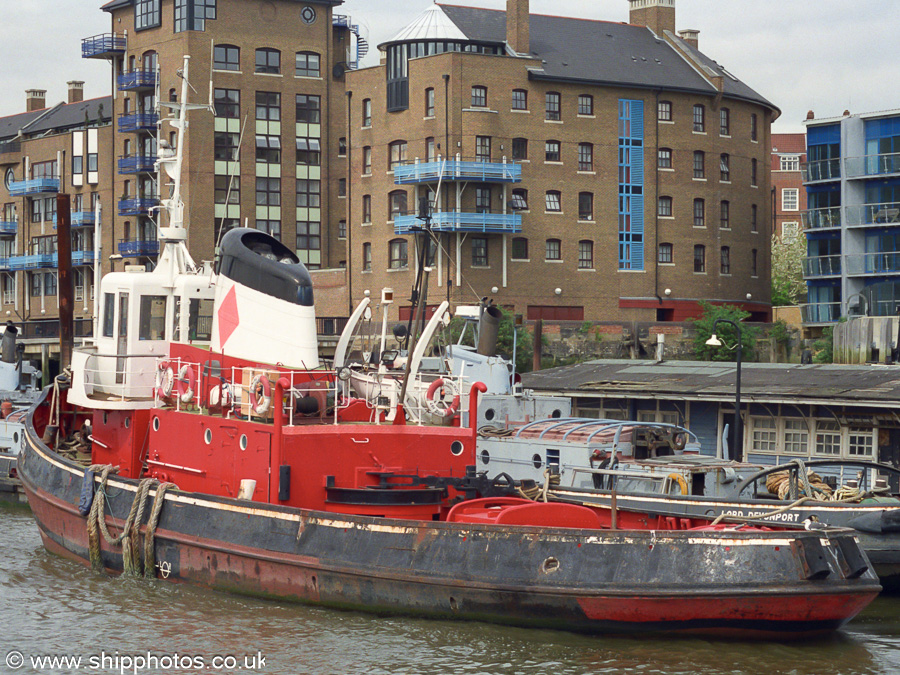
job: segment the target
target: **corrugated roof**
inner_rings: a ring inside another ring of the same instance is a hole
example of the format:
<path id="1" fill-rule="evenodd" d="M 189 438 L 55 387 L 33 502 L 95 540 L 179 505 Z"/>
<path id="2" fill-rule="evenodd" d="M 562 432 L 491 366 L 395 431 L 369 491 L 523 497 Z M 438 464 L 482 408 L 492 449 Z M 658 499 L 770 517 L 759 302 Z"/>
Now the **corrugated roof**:
<path id="1" fill-rule="evenodd" d="M 468 40 L 467 36 L 456 26 L 439 5 L 435 4 L 427 9 L 388 42 L 394 42 L 428 40 Z"/>

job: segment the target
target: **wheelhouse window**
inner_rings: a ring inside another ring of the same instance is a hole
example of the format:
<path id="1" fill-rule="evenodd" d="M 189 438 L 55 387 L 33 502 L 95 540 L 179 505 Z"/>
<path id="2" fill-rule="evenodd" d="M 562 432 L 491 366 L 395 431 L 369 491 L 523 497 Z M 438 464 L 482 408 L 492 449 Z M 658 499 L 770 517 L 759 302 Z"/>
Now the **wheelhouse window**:
<path id="1" fill-rule="evenodd" d="M 280 74 L 281 70 L 281 51 L 269 48 L 260 48 L 256 50 L 256 59 L 255 72 L 265 74 Z"/>
<path id="2" fill-rule="evenodd" d="M 139 340 L 143 341 L 148 340 L 165 340 L 165 334 L 166 306 L 167 300 L 166 296 L 140 296 L 139 319 Z"/>
<path id="3" fill-rule="evenodd" d="M 304 51 L 295 53 L 295 77 L 312 77 L 317 78 L 321 76 L 320 65 L 320 54 L 313 52 Z"/>
<path id="4" fill-rule="evenodd" d="M 514 110 L 528 110 L 527 97 L 527 90 L 523 89 L 514 89 L 512 92 L 512 97 L 511 108 Z"/>
<path id="5" fill-rule="evenodd" d="M 693 105 L 693 131 L 701 133 L 705 132 L 705 108 L 702 104 Z"/>
<path id="6" fill-rule="evenodd" d="M 390 269 L 404 269 L 408 268 L 408 242 L 404 239 L 394 239 L 389 242 L 389 265 Z"/>
<path id="7" fill-rule="evenodd" d="M 545 97 L 545 120 L 556 121 L 561 120 L 561 94 L 554 92 L 548 92 Z"/>
<path id="8" fill-rule="evenodd" d="M 592 95 L 584 94 L 578 96 L 578 115 L 592 116 L 594 113 L 594 100 Z"/>
<path id="9" fill-rule="evenodd" d="M 487 107 L 487 87 L 479 85 L 471 87 L 471 107 Z"/>
<path id="10" fill-rule="evenodd" d="M 113 338 L 114 332 L 115 294 L 111 293 L 103 293 L 103 316 L 102 333 L 103 337 Z"/>

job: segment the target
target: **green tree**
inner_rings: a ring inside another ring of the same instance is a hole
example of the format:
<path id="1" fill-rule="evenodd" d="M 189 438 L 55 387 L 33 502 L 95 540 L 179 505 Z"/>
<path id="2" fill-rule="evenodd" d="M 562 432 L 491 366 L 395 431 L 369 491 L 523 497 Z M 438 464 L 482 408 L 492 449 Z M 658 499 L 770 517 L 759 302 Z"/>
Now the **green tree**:
<path id="1" fill-rule="evenodd" d="M 772 269 L 771 278 L 773 306 L 789 306 L 796 305 L 806 295 L 806 286 L 803 276 L 802 260 L 806 255 L 806 240 L 804 236 L 796 235 L 779 240 L 777 236 L 773 235 L 772 240 Z"/>
<path id="2" fill-rule="evenodd" d="M 692 320 L 695 329 L 694 346 L 696 357 L 701 360 L 718 361 L 735 361 L 736 357 L 737 333 L 730 324 L 721 323 L 714 330 L 715 320 L 722 319 L 733 321 L 741 325 L 742 360 L 749 360 L 755 359 L 757 341 L 760 332 L 758 328 L 749 326 L 741 323 L 751 315 L 737 306 L 729 305 L 715 305 L 702 300 L 698 303 L 703 311 L 700 318 Z M 705 343 L 714 332 L 723 343 L 721 347 L 710 346 Z"/>

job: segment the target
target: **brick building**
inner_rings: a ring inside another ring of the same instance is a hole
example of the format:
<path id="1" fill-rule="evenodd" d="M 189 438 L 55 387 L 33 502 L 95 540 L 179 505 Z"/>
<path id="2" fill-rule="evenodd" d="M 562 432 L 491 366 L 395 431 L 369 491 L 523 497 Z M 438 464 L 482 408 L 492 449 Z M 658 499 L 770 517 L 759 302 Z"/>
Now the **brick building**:
<path id="1" fill-rule="evenodd" d="M 772 154 L 771 163 L 773 199 L 774 233 L 780 241 L 802 234 L 801 214 L 806 211 L 806 192 L 803 186 L 803 176 L 800 167 L 806 163 L 806 138 L 804 133 L 772 133 Z"/>
<path id="2" fill-rule="evenodd" d="M 779 110 L 698 50 L 698 31 L 675 32 L 675 0 L 630 0 L 630 24 L 530 14 L 527 0 L 508 0 L 507 12 L 436 4 L 383 45 L 381 65 L 348 73 L 349 145 L 348 235 L 350 295 L 355 299 L 389 285 L 401 290 L 411 287 L 418 263 L 412 231 L 420 224 L 415 211 L 421 197 L 429 196 L 432 214 L 430 297 L 466 302 L 485 294 L 528 318 L 677 320 L 696 315 L 698 298 L 741 305 L 758 321 L 770 318 L 770 234 L 772 230 L 770 183 L 770 125 Z"/>

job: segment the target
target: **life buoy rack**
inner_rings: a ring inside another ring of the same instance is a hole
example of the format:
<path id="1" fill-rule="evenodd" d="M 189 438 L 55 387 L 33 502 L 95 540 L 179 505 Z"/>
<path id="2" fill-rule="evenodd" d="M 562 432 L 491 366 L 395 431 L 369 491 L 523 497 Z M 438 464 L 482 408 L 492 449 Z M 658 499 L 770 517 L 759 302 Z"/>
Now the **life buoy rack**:
<path id="1" fill-rule="evenodd" d="M 175 384 L 175 388 L 180 401 L 185 404 L 190 403 L 193 399 L 197 386 L 196 375 L 193 367 L 189 364 L 183 364 L 179 370 L 178 376 Z"/>
<path id="2" fill-rule="evenodd" d="M 444 417 L 451 417 L 455 415 L 459 408 L 460 402 L 460 396 L 456 391 L 455 385 L 449 380 L 445 382 L 441 377 L 432 382 L 427 391 L 426 396 L 426 404 L 428 409 L 432 414 Z M 448 405 L 445 399 L 446 393 L 443 388 L 448 389 L 453 396 L 451 403 Z M 441 394 L 437 399 L 434 395 L 441 389 Z"/>
<path id="3" fill-rule="evenodd" d="M 174 370 L 167 361 L 161 361 L 158 366 L 157 377 L 157 394 L 160 398 L 167 399 L 171 397 L 175 384 L 175 375 Z"/>
<path id="4" fill-rule="evenodd" d="M 272 388 L 269 379 L 264 375 L 256 375 L 251 382 L 250 389 L 250 402 L 252 410 L 256 415 L 263 416 L 269 411 L 272 401 Z"/>

